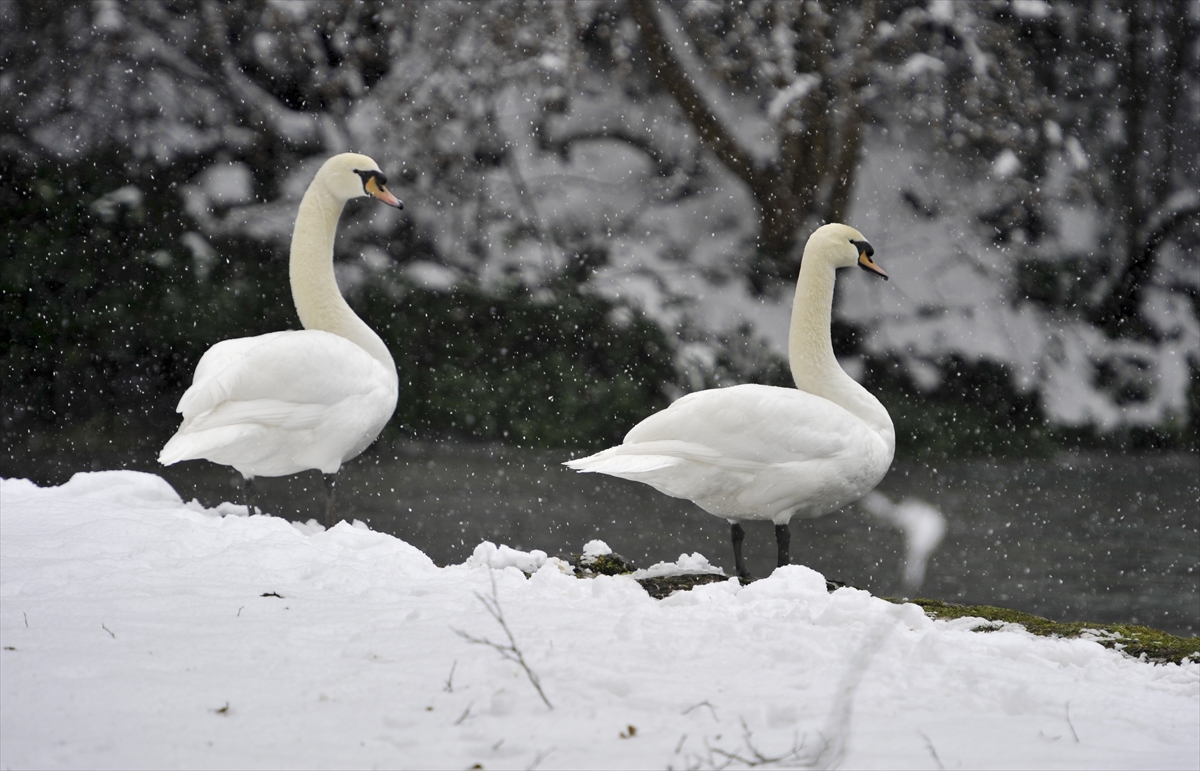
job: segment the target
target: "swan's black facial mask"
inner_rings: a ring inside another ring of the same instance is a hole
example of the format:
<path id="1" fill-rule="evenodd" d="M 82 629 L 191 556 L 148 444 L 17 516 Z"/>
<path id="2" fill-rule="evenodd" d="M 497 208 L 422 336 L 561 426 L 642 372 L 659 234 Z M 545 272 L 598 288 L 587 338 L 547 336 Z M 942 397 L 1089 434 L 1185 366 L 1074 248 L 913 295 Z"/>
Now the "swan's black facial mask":
<path id="1" fill-rule="evenodd" d="M 862 269 L 875 274 L 881 277 L 885 280 L 889 278 L 888 274 L 871 259 L 874 253 L 873 247 L 866 240 L 851 240 L 850 242 L 859 252 L 858 264 Z"/>
<path id="2" fill-rule="evenodd" d="M 360 176 L 363 186 L 364 192 L 397 209 L 403 209 L 403 203 L 385 188 L 387 180 L 384 174 L 377 170 L 355 170 L 356 174 Z"/>

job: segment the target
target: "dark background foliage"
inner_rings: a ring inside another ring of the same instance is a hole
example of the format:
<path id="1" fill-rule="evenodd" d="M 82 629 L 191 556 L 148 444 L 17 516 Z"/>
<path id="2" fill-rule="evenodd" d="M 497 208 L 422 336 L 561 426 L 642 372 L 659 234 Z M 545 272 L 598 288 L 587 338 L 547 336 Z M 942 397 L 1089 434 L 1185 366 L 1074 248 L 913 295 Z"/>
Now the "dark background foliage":
<path id="1" fill-rule="evenodd" d="M 184 223 L 177 214 L 172 182 L 161 174 L 138 177 L 111 160 L 106 162 L 5 167 L 4 178 L 22 180 L 22 186 L 5 189 L 4 257 L 0 262 L 6 316 L 4 414 L 7 429 L 16 433 L 30 426 L 83 424 L 115 414 L 171 425 L 171 395 L 186 389 L 196 362 L 210 344 L 229 338 L 296 326 L 286 278 L 286 253 L 276 246 L 239 237 L 214 242 L 215 259 L 200 274 L 180 240 Z M 619 441 L 624 428 L 667 402 L 662 384 L 675 380 L 668 343 L 660 328 L 634 313 L 625 324 L 613 322 L 613 304 L 581 291 L 577 277 L 562 275 L 548 298 L 538 302 L 527 288 L 515 284 L 485 291 L 473 286 L 446 292 L 417 289 L 393 274 L 390 281 L 369 284 L 350 299 L 389 344 L 399 368 L 402 395 L 391 430 L 392 435 L 429 436 L 450 435 L 544 447 Z M 88 203 L 88 190 L 120 188 L 133 182 L 142 191 L 140 203 L 116 203 L 102 214 Z"/>
<path id="2" fill-rule="evenodd" d="M 1012 151 L 1021 171 L 998 180 L 963 228 L 999 245 L 1013 267 L 1012 303 L 1037 305 L 1049 320 L 1087 325 L 1152 352 L 1178 334 L 1147 315 L 1147 291 L 1168 290 L 1197 308 L 1197 31 L 1200 20 L 1182 4 L 1149 0 L 1054 2 L 1032 15 L 1005 1 L 946 6 L 923 2 L 703 4 L 690 2 L 273 4 L 151 0 L 141 3 L 8 2 L 0 6 L 0 274 L 4 324 L 0 344 L 0 416 L 10 454 L 41 435 L 138 423 L 152 445 L 170 435 L 174 406 L 203 350 L 218 340 L 297 326 L 286 283 L 286 248 L 295 201 L 319 159 L 351 147 L 377 156 L 409 208 L 390 220 L 366 204 L 352 204 L 344 218 L 337 252 L 350 302 L 387 341 L 400 368 L 402 401 L 384 437 L 460 437 L 541 446 L 596 446 L 617 441 L 633 423 L 689 389 L 749 381 L 788 385 L 787 368 L 750 327 L 721 331 L 668 321 L 598 289 L 593 277 L 614 263 L 613 243 L 652 233 L 655 218 L 734 188 L 745 191 L 753 225 L 697 219 L 694 230 L 750 228 L 716 268 L 699 260 L 705 242 L 662 235 L 670 259 L 766 296 L 786 290 L 798 261 L 794 243 L 815 223 L 844 216 L 853 201 L 867 136 L 923 137 L 935 165 L 943 157 L 983 174 L 1001 153 Z M 896 421 L 900 454 L 1044 454 L 1067 445 L 1195 447 L 1200 360 L 1190 360 L 1189 415 L 1115 430 L 1053 424 L 1037 388 L 1019 385 L 1009 364 L 947 351 L 927 359 L 939 382 L 918 385 L 909 353 L 863 345 L 871 331 L 839 318 L 833 331 L 838 354 L 866 360 L 863 381 L 880 395 Z M 1119 406 L 1146 403 L 1158 387 L 1143 353 L 1098 357 L 1090 384 Z M 1106 213 L 1098 248 L 1074 251 L 1058 243 L 1043 211 L 1057 201 Z M 614 194 L 601 168 L 582 172 L 578 160 L 599 146 L 634 154 L 649 171 Z M 248 194 L 228 202 L 204 193 L 204 174 L 225 167 L 250 169 Z M 943 222 L 935 192 L 916 185 L 895 192 L 915 221 Z M 405 268 L 418 263 L 441 266 L 455 278 L 442 288 L 415 282 Z M 697 375 L 680 361 L 686 345 L 697 341 L 714 351 L 711 367 Z M 544 266 L 496 265 L 496 253 L 522 248 Z M 768 128 L 769 142 L 751 145 L 737 113 Z M 1048 188 L 1077 146 L 1089 158 Z M 680 301 L 664 289 L 663 308 Z"/>

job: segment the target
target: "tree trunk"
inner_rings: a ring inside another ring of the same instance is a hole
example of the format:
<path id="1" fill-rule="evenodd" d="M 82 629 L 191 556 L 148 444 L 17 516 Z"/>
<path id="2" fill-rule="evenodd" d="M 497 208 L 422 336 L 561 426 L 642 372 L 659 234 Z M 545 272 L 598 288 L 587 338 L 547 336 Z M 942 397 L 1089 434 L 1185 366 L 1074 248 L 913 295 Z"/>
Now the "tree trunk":
<path id="1" fill-rule="evenodd" d="M 1112 335 L 1155 340 L 1158 334 L 1141 313 L 1143 290 L 1153 276 L 1158 248 L 1180 225 L 1200 214 L 1200 205 L 1194 196 L 1168 198 L 1176 130 L 1186 46 L 1192 38 L 1180 5 L 1169 1 L 1124 0 L 1122 7 L 1128 25 L 1119 56 L 1116 94 L 1123 133 L 1111 160 L 1113 204 L 1116 211 L 1111 254 L 1119 261 L 1103 294 L 1091 312 L 1091 320 Z M 1158 31 L 1165 46 L 1159 61 L 1153 55 Z M 1162 93 L 1161 103 L 1151 105 L 1152 93 Z"/>
<path id="2" fill-rule="evenodd" d="M 663 25 L 662 11 L 650 0 L 627 0 L 630 14 L 641 30 L 643 47 L 653 73 L 678 104 L 708 150 L 750 188 L 759 212 L 759 268 L 770 274 L 785 275 L 795 271 L 795 248 L 803 225 L 843 219 L 849 206 L 855 171 L 860 156 L 863 114 L 858 93 L 865 82 L 871 51 L 862 43 L 873 27 L 877 11 L 875 0 L 864 5 L 857 35 L 859 42 L 848 55 L 849 61 L 832 62 L 824 46 L 814 45 L 798 30 L 797 54 L 812 66 L 820 82 L 783 115 L 777 125 L 778 153 L 771 162 L 756 162 L 738 142 L 731 128 L 724 125 L 691 80 Z M 788 130 L 789 123 L 799 123 L 799 130 Z"/>

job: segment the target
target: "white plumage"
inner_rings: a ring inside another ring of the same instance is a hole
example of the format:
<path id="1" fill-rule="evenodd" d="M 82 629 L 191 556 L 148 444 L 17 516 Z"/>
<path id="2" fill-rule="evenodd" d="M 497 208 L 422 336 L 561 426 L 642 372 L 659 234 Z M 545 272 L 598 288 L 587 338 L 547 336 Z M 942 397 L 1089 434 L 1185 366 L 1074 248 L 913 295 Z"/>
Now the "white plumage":
<path id="1" fill-rule="evenodd" d="M 789 343 L 790 362 L 797 389 L 749 385 L 703 391 L 687 395 L 631 429 L 621 445 L 565 464 L 580 471 L 602 473 L 648 484 L 668 495 L 691 500 L 708 512 L 731 521 L 737 572 L 748 577 L 741 553 L 742 519 L 769 520 L 776 524 L 780 565 L 789 563 L 789 521 L 793 516 L 814 517 L 830 513 L 864 496 L 884 477 L 894 455 L 894 428 L 885 407 L 840 368 L 832 351 L 830 325 L 835 269 L 856 264 L 885 278 L 886 274 L 870 259 L 874 251 L 857 230 L 837 223 L 817 229 L 806 244 L 793 309 Z"/>
<path id="2" fill-rule="evenodd" d="M 185 421 L 163 451 L 161 461 L 166 464 L 189 458 L 202 458 L 233 467 L 246 476 L 283 476 L 314 468 L 328 474 L 336 473 L 343 462 L 358 455 L 374 440 L 396 405 L 396 378 L 361 348 L 340 336 L 318 330 L 280 332 L 224 341 L 209 349 L 197 367 L 193 384 L 177 406 Z"/>
<path id="3" fill-rule="evenodd" d="M 159 460 L 166 465 L 189 459 L 205 459 L 236 468 L 248 481 L 257 476 L 283 476 L 314 468 L 329 476 L 371 444 L 394 412 L 398 394 L 398 378 L 393 360 L 381 339 L 347 306 L 337 287 L 333 270 L 333 244 L 340 212 L 349 198 L 371 195 L 399 209 L 403 205 L 383 187 L 387 183 L 375 162 L 366 156 L 348 153 L 332 157 L 319 170 L 301 202 L 293 236 L 289 269 L 294 299 L 304 330 L 284 331 L 219 342 L 204 354 L 176 410 L 184 416 L 182 426 L 163 448 Z M 326 512 L 327 524 L 333 524 L 332 486 Z"/>
<path id="4" fill-rule="evenodd" d="M 642 481 L 667 494 L 692 500 L 710 513 L 730 520 L 765 519 L 782 525 L 793 516 L 820 516 L 857 499 L 878 481 L 873 470 L 888 463 L 886 448 L 863 422 L 834 403 L 797 390 L 757 385 L 740 386 L 697 392 L 679 399 L 670 408 L 647 418 L 628 433 L 623 444 L 586 459 L 571 462 L 572 467 Z"/>

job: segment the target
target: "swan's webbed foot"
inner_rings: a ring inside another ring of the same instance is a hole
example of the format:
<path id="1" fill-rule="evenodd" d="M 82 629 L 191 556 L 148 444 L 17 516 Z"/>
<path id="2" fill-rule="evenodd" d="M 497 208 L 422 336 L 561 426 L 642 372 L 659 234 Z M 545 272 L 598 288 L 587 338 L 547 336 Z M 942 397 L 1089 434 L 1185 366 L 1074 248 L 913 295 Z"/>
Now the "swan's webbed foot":
<path id="1" fill-rule="evenodd" d="M 790 565 L 790 531 L 788 523 L 775 525 L 775 532 L 778 550 L 777 557 L 777 566 L 780 567 Z"/>
<path id="2" fill-rule="evenodd" d="M 325 526 L 327 530 L 332 528 L 341 518 L 337 516 L 335 503 L 337 472 L 330 474 L 324 474 L 323 477 L 325 485 L 326 495 Z"/>
<path id="3" fill-rule="evenodd" d="M 743 556 L 742 547 L 745 535 L 744 529 L 739 522 L 734 521 L 731 526 L 731 538 L 734 551 L 735 561 L 735 569 L 738 577 L 743 584 L 748 583 L 754 580 L 746 567 Z"/>

